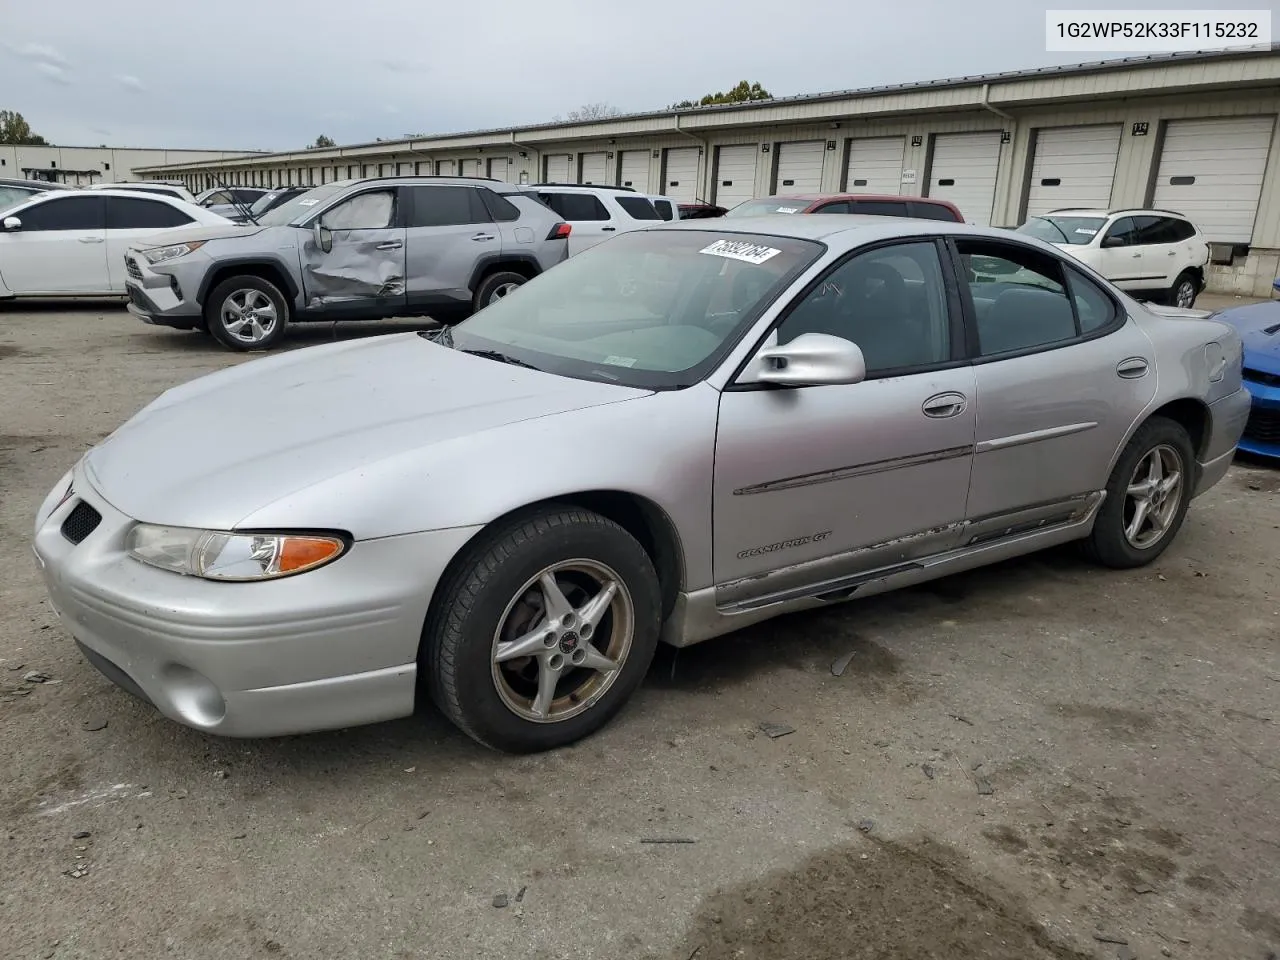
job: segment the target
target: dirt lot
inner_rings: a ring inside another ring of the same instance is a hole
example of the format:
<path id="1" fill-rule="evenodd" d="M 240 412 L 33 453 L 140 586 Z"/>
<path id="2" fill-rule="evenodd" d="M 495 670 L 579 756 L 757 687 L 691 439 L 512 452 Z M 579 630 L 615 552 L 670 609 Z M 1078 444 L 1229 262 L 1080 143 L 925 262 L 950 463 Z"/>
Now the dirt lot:
<path id="1" fill-rule="evenodd" d="M 0 916 L 4 957 L 657 958 L 668 960 L 880 958 L 1030 960 L 1085 957 L 1263 958 L 1280 949 L 1280 596 L 1280 470 L 1243 462 L 1193 507 L 1179 540 L 1155 567 L 1131 573 L 1100 572 L 1061 550 L 814 615 L 799 615 L 678 653 L 663 651 L 636 701 L 606 732 L 562 753 L 515 759 L 482 751 L 434 714 L 352 731 L 264 742 L 225 741 L 181 728 L 114 687 L 84 662 L 48 610 L 29 551 L 32 518 L 44 494 L 82 451 L 165 388 L 240 360 L 198 335 L 150 330 L 106 303 L 69 310 L 0 308 Z M 291 348 L 334 336 L 327 326 L 291 336 Z M 764 720 L 795 728 L 774 740 L 759 730 Z M 336 336 L 368 335 L 372 328 L 343 325 Z M 848 668 L 836 677 L 832 663 L 852 652 Z"/>

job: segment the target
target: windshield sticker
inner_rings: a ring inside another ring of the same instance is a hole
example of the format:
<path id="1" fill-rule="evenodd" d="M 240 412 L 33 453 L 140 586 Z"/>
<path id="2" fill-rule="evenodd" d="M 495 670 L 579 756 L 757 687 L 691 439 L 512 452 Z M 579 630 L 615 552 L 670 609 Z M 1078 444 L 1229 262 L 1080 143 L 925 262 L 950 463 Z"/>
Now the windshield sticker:
<path id="1" fill-rule="evenodd" d="M 611 365 L 626 367 L 634 367 L 637 361 L 635 358 L 616 356 L 611 355 L 604 358 L 603 363 Z"/>
<path id="2" fill-rule="evenodd" d="M 780 207 L 776 208 L 775 212 L 781 214 L 794 214 L 798 212 L 800 208 L 794 207 Z"/>
<path id="3" fill-rule="evenodd" d="M 704 254 L 739 260 L 758 265 L 781 253 L 780 249 L 752 243 L 745 241 L 738 241 L 721 239 L 699 251 Z"/>
<path id="4" fill-rule="evenodd" d="M 1073 233 L 1089 236 L 1093 236 L 1097 234 L 1097 229 L 1085 228 L 1076 228 Z"/>
<path id="5" fill-rule="evenodd" d="M 310 198 L 308 199 L 303 199 L 298 201 L 298 205 L 301 206 L 308 207 L 316 204 L 320 201 L 318 199 Z"/>

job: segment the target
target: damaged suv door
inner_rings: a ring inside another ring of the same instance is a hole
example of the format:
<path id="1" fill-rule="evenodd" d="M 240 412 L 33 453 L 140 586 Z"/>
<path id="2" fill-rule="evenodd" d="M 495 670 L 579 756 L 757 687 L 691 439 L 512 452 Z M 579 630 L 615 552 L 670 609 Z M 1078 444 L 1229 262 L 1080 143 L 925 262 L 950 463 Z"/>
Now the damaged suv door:
<path id="1" fill-rule="evenodd" d="M 406 231 L 400 212 L 400 188 L 384 187 L 355 194 L 329 208 L 311 224 L 311 235 L 302 244 L 300 254 L 305 303 L 308 310 L 338 314 L 354 313 L 362 316 L 402 314 L 406 301 L 405 271 Z"/>

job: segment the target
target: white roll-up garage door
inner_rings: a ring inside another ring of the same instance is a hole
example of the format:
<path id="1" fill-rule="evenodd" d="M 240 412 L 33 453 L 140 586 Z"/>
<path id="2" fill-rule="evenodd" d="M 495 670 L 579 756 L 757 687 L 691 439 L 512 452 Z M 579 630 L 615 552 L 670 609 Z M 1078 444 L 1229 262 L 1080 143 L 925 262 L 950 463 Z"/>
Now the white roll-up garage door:
<path id="1" fill-rule="evenodd" d="M 461 176 L 480 176 L 480 161 L 476 159 L 464 159 L 459 162 L 459 172 Z"/>
<path id="2" fill-rule="evenodd" d="M 621 175 L 619 185 L 631 187 L 638 192 L 649 192 L 650 155 L 648 150 L 628 150 L 621 153 L 620 167 Z"/>
<path id="3" fill-rule="evenodd" d="M 815 191 L 821 189 L 823 161 L 825 152 L 825 145 L 823 141 L 783 143 L 778 145 L 778 161 L 775 192 L 784 193 Z"/>
<path id="4" fill-rule="evenodd" d="M 940 134 L 935 136 L 929 183 L 928 196 L 949 201 L 957 206 L 968 223 L 984 226 L 990 225 L 1001 148 L 999 131 L 968 134 Z"/>
<path id="5" fill-rule="evenodd" d="M 1105 209 L 1109 207 L 1122 130 L 1122 124 L 1058 128 L 1045 128 L 1037 130 L 1027 207 L 1027 217 L 1039 216 L 1059 208 L 1096 208 Z"/>
<path id="6" fill-rule="evenodd" d="M 857 138 L 851 139 L 846 174 L 846 190 L 850 193 L 897 195 L 901 193 L 901 183 L 905 152 L 905 137 L 888 137 L 884 138 Z"/>
<path id="7" fill-rule="evenodd" d="M 580 182 L 585 185 L 604 185 L 611 184 L 612 180 L 609 176 L 606 152 L 582 153 L 580 165 L 581 173 Z"/>
<path id="8" fill-rule="evenodd" d="M 731 208 L 754 197 L 757 160 L 760 149 L 758 143 L 747 145 L 723 146 L 718 148 L 713 202 L 726 208 Z"/>
<path id="9" fill-rule="evenodd" d="M 571 182 L 572 157 L 568 155 L 547 155 L 545 162 L 545 182 L 566 184 Z"/>
<path id="10" fill-rule="evenodd" d="M 1175 211 L 1191 219 L 1210 242 L 1251 243 L 1274 122 L 1272 116 L 1223 119 L 1171 121 L 1166 128 L 1153 202 L 1154 207 Z"/>
<path id="11" fill-rule="evenodd" d="M 678 200 L 693 201 L 697 199 L 698 187 L 698 149 L 694 148 L 670 148 L 666 150 L 664 163 L 665 175 L 659 194 L 672 197 Z"/>
<path id="12" fill-rule="evenodd" d="M 453 160 L 441 160 L 436 162 L 436 174 L 443 176 L 451 176 L 456 174 L 456 162 Z"/>
<path id="13" fill-rule="evenodd" d="M 498 180 L 507 181 L 509 176 L 510 158 L 505 157 L 494 157 L 488 158 L 488 176 Z"/>

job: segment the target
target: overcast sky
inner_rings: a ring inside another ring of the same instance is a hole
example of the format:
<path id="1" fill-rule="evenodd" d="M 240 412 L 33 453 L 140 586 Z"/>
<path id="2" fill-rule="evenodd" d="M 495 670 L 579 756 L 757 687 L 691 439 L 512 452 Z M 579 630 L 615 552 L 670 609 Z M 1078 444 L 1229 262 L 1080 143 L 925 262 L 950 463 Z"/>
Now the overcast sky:
<path id="1" fill-rule="evenodd" d="M 620 0 L 485 0 L 452 4 L 415 0 L 228 0 L 157 5 L 153 0 L 62 0 L 55 6 L 4 0 L 0 38 L 0 108 L 21 111 L 36 132 L 57 144 L 279 150 L 304 147 L 323 132 L 340 143 L 548 121 L 587 102 L 606 101 L 627 112 L 654 109 L 730 86 L 739 80 L 760 81 L 775 97 L 1119 57 L 1120 53 L 1077 54 L 1045 52 L 1045 9 L 1271 9 L 1278 29 L 1280 0 L 1042 3 L 1032 0 Z"/>

